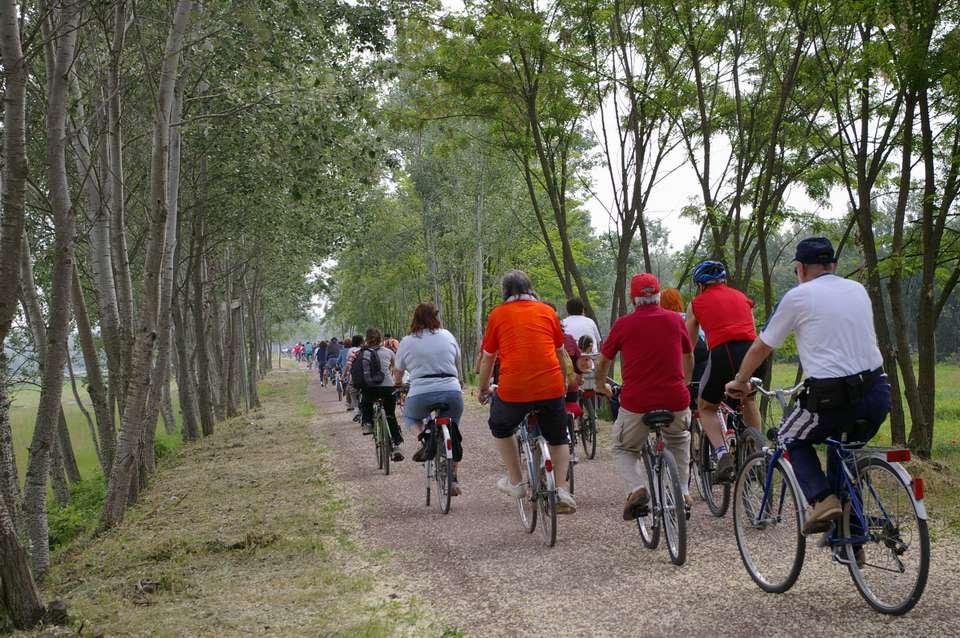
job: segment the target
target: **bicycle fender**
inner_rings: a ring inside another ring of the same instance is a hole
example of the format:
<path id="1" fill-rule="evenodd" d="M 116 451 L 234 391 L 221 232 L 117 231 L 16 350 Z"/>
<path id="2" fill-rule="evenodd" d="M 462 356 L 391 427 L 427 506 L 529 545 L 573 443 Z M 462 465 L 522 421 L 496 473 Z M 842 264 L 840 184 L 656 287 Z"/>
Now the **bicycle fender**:
<path id="1" fill-rule="evenodd" d="M 801 524 L 805 524 L 807 517 L 807 508 L 811 507 L 805 495 L 800 487 L 794 471 L 789 460 L 781 456 L 778 462 L 783 469 L 794 490 L 795 494 L 799 497 L 801 508 Z"/>
<path id="2" fill-rule="evenodd" d="M 453 456 L 453 448 L 450 435 L 448 425 L 442 425 L 441 427 L 444 439 L 444 447 L 445 455 L 448 460 L 452 460 Z"/>
<path id="3" fill-rule="evenodd" d="M 928 518 L 924 502 L 915 498 L 913 486 L 913 478 L 905 468 L 900 463 L 892 462 L 887 462 L 892 466 L 894 470 L 907 487 L 912 501 L 917 512 L 918 517 L 925 522 Z"/>
<path id="4" fill-rule="evenodd" d="M 546 487 L 547 491 L 552 492 L 556 491 L 557 487 L 553 469 L 548 470 L 550 471 L 545 470 L 546 482 L 547 483 Z M 547 459 L 551 459 L 551 469 L 552 467 L 552 458 L 549 452 L 549 447 L 544 439 L 540 438 L 539 443 L 541 450 L 541 463 L 544 464 Z"/>

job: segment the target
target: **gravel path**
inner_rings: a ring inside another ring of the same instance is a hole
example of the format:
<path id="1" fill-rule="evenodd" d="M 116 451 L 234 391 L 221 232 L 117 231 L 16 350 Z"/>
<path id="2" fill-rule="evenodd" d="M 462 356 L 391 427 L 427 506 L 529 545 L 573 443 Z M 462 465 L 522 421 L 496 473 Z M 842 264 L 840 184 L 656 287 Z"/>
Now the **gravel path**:
<path id="1" fill-rule="evenodd" d="M 470 399 L 464 419 L 465 460 L 458 473 L 464 493 L 454 500 L 449 516 L 441 515 L 435 507 L 424 508 L 424 467 L 408 460 L 417 446 L 411 435 L 404 446 L 405 462 L 391 464 L 391 476 L 385 477 L 376 470 L 373 442 L 361 434 L 332 389 L 321 389 L 315 380 L 310 390 L 319 407 L 327 444 L 334 450 L 338 476 L 357 505 L 363 542 L 372 548 L 390 548 L 395 554 L 396 575 L 421 593 L 439 615 L 472 636 L 553 635 L 679 635 L 740 636 L 748 634 L 781 635 L 960 635 L 960 540 L 943 533 L 936 535 L 929 583 L 920 604 L 904 618 L 889 618 L 870 610 L 855 589 L 846 568 L 832 563 L 826 551 L 809 546 L 802 576 L 792 590 L 783 595 L 765 594 L 753 583 L 741 563 L 729 516 L 717 520 L 698 499 L 689 524 L 688 557 L 684 567 L 672 566 L 663 544 L 654 552 L 641 547 L 635 526 L 621 521 L 622 487 L 604 441 L 610 424 L 602 424 L 597 458 L 577 466 L 577 514 L 558 518 L 558 544 L 552 549 L 543 546 L 539 530 L 528 536 L 520 526 L 514 503 L 496 491 L 495 480 L 503 471 L 486 424 L 486 410 Z"/>

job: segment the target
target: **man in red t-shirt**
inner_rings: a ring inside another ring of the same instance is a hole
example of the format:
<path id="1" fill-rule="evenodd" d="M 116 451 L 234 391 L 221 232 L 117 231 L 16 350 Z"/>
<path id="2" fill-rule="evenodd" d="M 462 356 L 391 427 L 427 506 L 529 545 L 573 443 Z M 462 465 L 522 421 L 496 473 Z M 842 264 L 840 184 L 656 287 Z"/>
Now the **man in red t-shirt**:
<path id="1" fill-rule="evenodd" d="M 569 456 L 564 399 L 567 375 L 562 362 L 564 335 L 555 311 L 537 299 L 528 276 L 520 271 L 510 271 L 504 276 L 502 284 L 504 303 L 491 310 L 483 340 L 478 383 L 478 398 L 483 402 L 491 397 L 490 379 L 494 361 L 499 358 L 500 366 L 497 390 L 492 396 L 489 425 L 508 473 L 496 483 L 499 490 L 517 499 L 525 494 L 518 449 L 512 435 L 527 413 L 538 410 L 540 430 L 549 445 L 557 484 L 557 513 L 574 513 L 577 505 L 565 486 Z"/>
<path id="2" fill-rule="evenodd" d="M 655 410 L 668 410 L 674 413 L 674 421 L 662 431 L 667 446 L 676 458 L 686 508 L 692 504 L 688 491 L 689 473 L 689 450 L 690 396 L 687 388 L 693 367 L 693 348 L 681 315 L 660 307 L 660 286 L 656 277 L 649 273 L 640 273 L 631 280 L 630 294 L 636 309 L 615 322 L 601 349 L 596 378 L 604 379 L 610 365 L 619 352 L 622 357 L 623 388 L 620 397 L 620 410 L 613 428 L 613 457 L 628 492 L 623 511 L 623 519 L 629 521 L 647 513 L 649 493 L 645 474 L 638 469 L 642 446 L 649 436 L 649 429 L 643 422 L 644 413 Z M 610 397 L 611 389 L 606 385 L 600 391 Z"/>

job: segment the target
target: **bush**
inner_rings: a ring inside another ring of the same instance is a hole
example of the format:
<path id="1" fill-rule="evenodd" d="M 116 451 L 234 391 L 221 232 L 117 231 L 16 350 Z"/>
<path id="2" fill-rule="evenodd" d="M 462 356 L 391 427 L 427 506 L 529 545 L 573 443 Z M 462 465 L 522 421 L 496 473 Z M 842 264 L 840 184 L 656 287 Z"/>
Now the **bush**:
<path id="1" fill-rule="evenodd" d="M 49 539 L 51 551 L 86 533 L 92 532 L 96 526 L 101 513 L 106 494 L 106 482 L 102 475 L 98 474 L 96 476 L 83 480 L 71 488 L 71 501 L 66 506 L 61 507 L 55 503 L 51 505 L 48 515 Z"/>
<path id="2" fill-rule="evenodd" d="M 179 446 L 181 440 L 175 435 L 169 435 L 158 433 L 155 439 L 154 444 L 155 459 L 157 462 L 172 455 Z"/>

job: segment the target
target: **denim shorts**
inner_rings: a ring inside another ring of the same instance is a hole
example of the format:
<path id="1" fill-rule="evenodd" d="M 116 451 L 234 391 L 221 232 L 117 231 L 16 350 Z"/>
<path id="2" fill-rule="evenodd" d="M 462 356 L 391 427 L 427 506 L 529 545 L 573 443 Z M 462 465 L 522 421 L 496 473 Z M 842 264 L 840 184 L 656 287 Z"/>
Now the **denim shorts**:
<path id="1" fill-rule="evenodd" d="M 428 408 L 433 404 L 443 403 L 448 406 L 446 410 L 439 411 L 438 416 L 447 416 L 459 423 L 463 413 L 464 408 L 462 391 L 457 390 L 444 390 L 421 393 L 406 397 L 404 405 L 404 416 L 405 424 L 409 427 L 421 425 L 423 420 L 429 416 Z"/>

